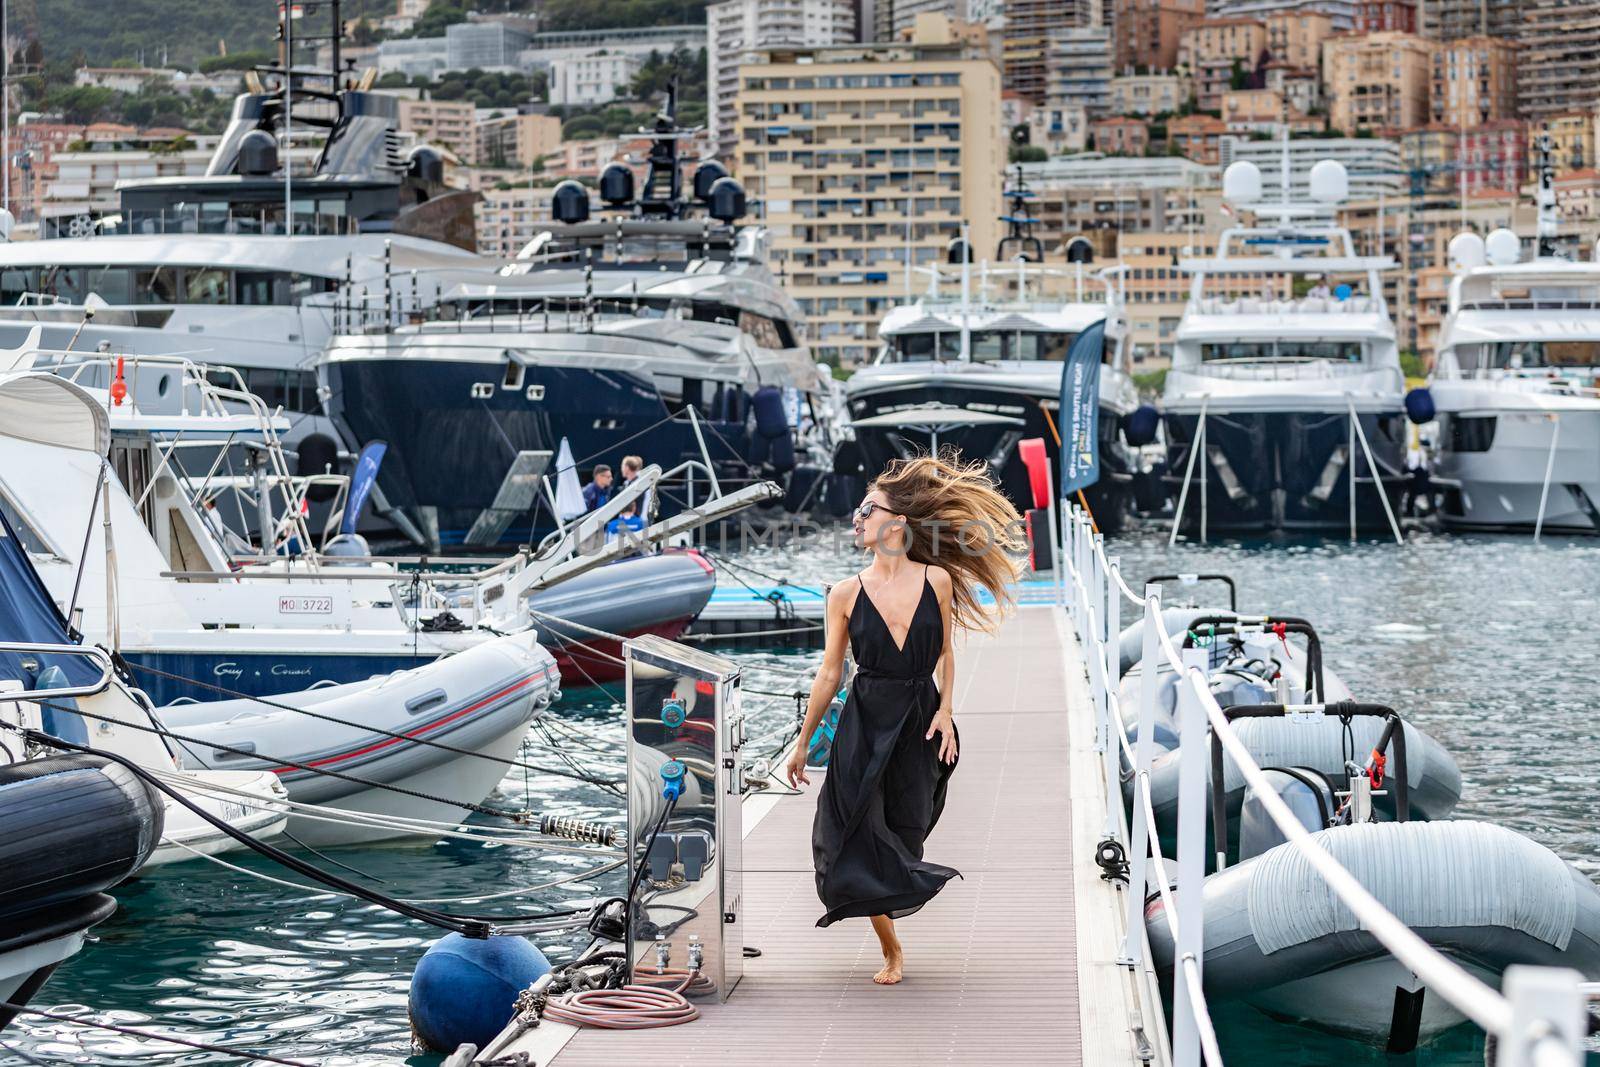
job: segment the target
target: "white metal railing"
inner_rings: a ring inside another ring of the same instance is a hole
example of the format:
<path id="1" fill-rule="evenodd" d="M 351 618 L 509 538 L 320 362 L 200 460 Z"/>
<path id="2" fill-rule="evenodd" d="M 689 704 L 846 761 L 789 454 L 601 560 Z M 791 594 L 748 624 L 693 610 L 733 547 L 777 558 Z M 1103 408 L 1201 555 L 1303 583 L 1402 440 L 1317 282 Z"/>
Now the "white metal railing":
<path id="1" fill-rule="evenodd" d="M 1125 938 L 1120 965 L 1142 966 L 1145 891 L 1153 872 L 1174 946 L 1173 1054 L 1175 1067 L 1221 1067 L 1222 1061 L 1203 985 L 1204 943 L 1203 883 L 1206 877 L 1207 770 L 1213 733 L 1256 793 L 1273 822 L 1366 930 L 1426 986 L 1499 1041 L 1498 1067 L 1577 1067 L 1582 1063 L 1586 1013 L 1582 975 L 1570 969 L 1514 966 L 1506 970 L 1502 994 L 1429 945 L 1390 911 L 1316 840 L 1279 798 L 1207 687 L 1205 650 L 1180 651 L 1163 624 L 1160 587 L 1150 583 L 1140 596 L 1123 579 L 1118 557 L 1109 556 L 1087 513 L 1064 499 L 1058 541 L 1057 594 L 1084 651 L 1095 713 L 1097 748 L 1103 753 L 1107 811 L 1106 837 L 1125 847 L 1130 869 Z M 1151 797 L 1154 720 L 1161 670 L 1178 671 L 1179 763 L 1176 893 L 1160 846 Z M 1142 610 L 1138 742 L 1130 745 L 1119 705 L 1121 608 L 1125 600 Z M 1128 840 L 1119 840 L 1122 758 L 1135 772 Z"/>

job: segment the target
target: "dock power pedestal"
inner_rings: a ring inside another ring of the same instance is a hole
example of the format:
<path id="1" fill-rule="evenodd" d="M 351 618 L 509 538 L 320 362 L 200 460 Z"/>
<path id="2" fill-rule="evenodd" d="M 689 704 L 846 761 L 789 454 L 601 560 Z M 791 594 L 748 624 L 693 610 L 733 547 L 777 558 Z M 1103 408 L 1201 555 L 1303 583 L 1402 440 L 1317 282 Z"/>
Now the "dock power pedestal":
<path id="1" fill-rule="evenodd" d="M 629 980 L 659 981 L 656 975 L 698 971 L 685 995 L 724 1001 L 742 976 L 742 823 L 741 812 L 743 724 L 740 667 L 725 659 L 652 634 L 625 641 L 628 791 L 628 843 L 637 882 L 628 902 Z"/>

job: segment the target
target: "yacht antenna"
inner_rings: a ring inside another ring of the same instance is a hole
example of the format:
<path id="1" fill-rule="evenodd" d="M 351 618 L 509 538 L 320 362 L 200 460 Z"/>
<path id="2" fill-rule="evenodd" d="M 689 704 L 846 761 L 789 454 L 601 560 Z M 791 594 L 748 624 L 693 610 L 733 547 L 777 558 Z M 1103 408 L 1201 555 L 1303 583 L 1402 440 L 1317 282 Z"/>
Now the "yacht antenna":
<path id="1" fill-rule="evenodd" d="M 292 109 L 293 87 L 293 41 L 292 26 L 295 15 L 295 5 L 293 0 L 282 0 L 279 5 L 283 26 L 284 56 L 284 111 L 282 156 L 284 173 L 284 234 L 292 237 L 293 229 L 292 202 Z"/>
<path id="2" fill-rule="evenodd" d="M 1556 255 L 1556 234 L 1558 226 L 1553 168 L 1550 161 L 1551 153 L 1551 139 L 1547 131 L 1540 133 L 1536 143 L 1539 165 L 1536 196 L 1537 214 L 1537 257 L 1549 257 Z"/>

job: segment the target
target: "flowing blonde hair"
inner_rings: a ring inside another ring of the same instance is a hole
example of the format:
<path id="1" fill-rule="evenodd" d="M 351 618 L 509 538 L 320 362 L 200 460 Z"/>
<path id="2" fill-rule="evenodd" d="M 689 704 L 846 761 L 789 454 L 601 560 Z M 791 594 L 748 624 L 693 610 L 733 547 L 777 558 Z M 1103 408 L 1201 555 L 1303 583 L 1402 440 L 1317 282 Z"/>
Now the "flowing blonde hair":
<path id="1" fill-rule="evenodd" d="M 953 577 L 952 620 L 965 629 L 990 630 L 1015 601 L 1011 585 L 1017 574 L 1017 559 L 1027 552 L 1020 514 L 995 487 L 983 462 L 964 463 L 952 448 L 937 456 L 928 455 L 892 460 L 868 488 L 884 493 L 891 512 L 906 517 L 907 557 L 915 562 L 941 566 Z M 994 610 L 986 610 L 977 598 L 979 586 L 988 589 L 996 601 Z"/>

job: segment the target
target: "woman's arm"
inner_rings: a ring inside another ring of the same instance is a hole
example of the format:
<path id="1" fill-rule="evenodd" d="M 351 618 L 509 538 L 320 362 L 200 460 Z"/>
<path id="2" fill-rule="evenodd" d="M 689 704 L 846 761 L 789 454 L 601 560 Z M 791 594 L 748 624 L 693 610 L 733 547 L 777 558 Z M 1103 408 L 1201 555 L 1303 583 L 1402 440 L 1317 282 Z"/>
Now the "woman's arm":
<path id="1" fill-rule="evenodd" d="M 954 763 L 957 756 L 957 745 L 953 719 L 953 706 L 955 679 L 955 664 L 953 648 L 953 628 L 951 616 L 951 602 L 953 594 L 952 579 L 947 571 L 936 567 L 930 569 L 929 578 L 934 588 L 940 607 L 943 635 L 943 647 L 937 668 L 940 703 L 925 738 L 932 739 L 936 733 L 940 735 L 938 759 L 942 762 Z"/>
<path id="2" fill-rule="evenodd" d="M 785 769 L 790 785 L 795 788 L 801 783 L 810 784 L 805 769 L 809 740 L 838 691 L 843 672 L 844 658 L 849 638 L 849 617 L 860 588 L 858 580 L 838 583 L 830 592 L 825 609 L 827 618 L 826 637 L 823 660 L 814 678 L 806 714 L 792 754 Z"/>

